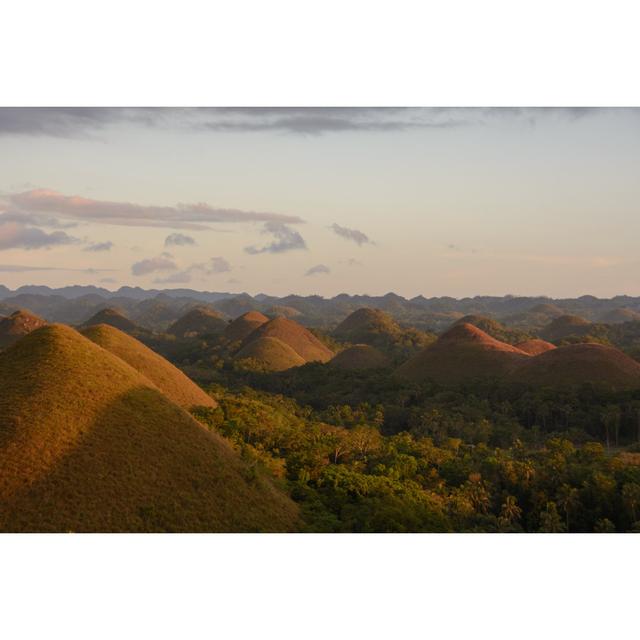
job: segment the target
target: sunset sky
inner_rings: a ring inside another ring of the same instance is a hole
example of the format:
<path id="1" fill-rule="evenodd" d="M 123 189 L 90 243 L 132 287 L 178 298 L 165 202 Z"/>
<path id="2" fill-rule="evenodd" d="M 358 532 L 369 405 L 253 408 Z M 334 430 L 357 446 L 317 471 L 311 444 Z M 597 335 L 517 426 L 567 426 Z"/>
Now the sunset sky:
<path id="1" fill-rule="evenodd" d="M 275 294 L 398 293 L 405 296 L 532 295 L 640 295 L 640 259 L 637 248 L 640 225 L 640 110 L 620 109 L 15 109 L 1 108 L 0 117 L 0 283 L 12 288 L 25 284 L 94 284 L 114 289 L 122 285 Z"/>

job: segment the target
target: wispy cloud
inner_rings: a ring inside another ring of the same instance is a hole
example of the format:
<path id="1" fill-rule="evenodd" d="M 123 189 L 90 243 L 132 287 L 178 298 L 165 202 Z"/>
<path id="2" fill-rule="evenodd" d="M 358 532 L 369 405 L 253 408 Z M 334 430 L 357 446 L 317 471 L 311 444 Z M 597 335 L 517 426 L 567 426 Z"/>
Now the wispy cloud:
<path id="1" fill-rule="evenodd" d="M 267 222 L 264 226 L 262 233 L 271 235 L 275 238 L 274 241 L 261 247 L 253 246 L 249 246 L 245 248 L 245 252 L 252 255 L 264 253 L 283 253 L 288 251 L 307 248 L 305 241 L 298 232 L 279 222 Z"/>
<path id="2" fill-rule="evenodd" d="M 217 256 L 211 258 L 207 263 L 195 263 L 184 269 L 157 279 L 154 281 L 159 284 L 180 283 L 186 283 L 191 282 L 194 276 L 204 276 L 230 272 L 232 268 L 230 263 L 222 257 Z"/>
<path id="3" fill-rule="evenodd" d="M 97 252 L 110 251 L 113 246 L 113 242 L 109 241 L 104 241 L 106 242 L 93 243 L 84 248 L 83 251 L 92 252 Z"/>
<path id="4" fill-rule="evenodd" d="M 312 267 L 306 271 L 305 276 L 310 276 L 324 274 L 330 274 L 331 272 L 330 268 L 323 264 L 319 264 Z"/>
<path id="5" fill-rule="evenodd" d="M 341 226 L 334 222 L 329 228 L 336 234 L 343 238 L 354 242 L 360 246 L 364 244 L 374 244 L 366 234 L 356 229 L 353 229 Z"/>
<path id="6" fill-rule="evenodd" d="M 48 233 L 36 227 L 32 227 L 22 224 L 14 222 L 0 222 L 0 250 L 5 250 L 17 248 L 28 250 L 40 249 L 44 248 L 46 249 L 57 246 L 79 243 L 79 239 L 73 237 L 62 231 L 57 231 Z"/>
<path id="7" fill-rule="evenodd" d="M 272 222 L 293 224 L 304 222 L 297 216 L 219 208 L 213 207 L 206 203 L 180 204 L 173 206 L 151 206 L 125 202 L 97 200 L 78 196 L 68 196 L 50 189 L 38 189 L 10 195 L 9 200 L 11 207 L 27 214 L 45 214 L 95 223 L 130 226 L 200 229 L 208 229 L 212 223 Z"/>
<path id="8" fill-rule="evenodd" d="M 159 256 L 142 260 L 133 264 L 131 268 L 132 275 L 141 276 L 160 271 L 175 271 L 179 268 L 172 258 L 167 253 Z"/>
<path id="9" fill-rule="evenodd" d="M 166 237 L 164 245 L 167 247 L 170 246 L 193 246 L 197 244 L 194 238 L 181 233 L 173 233 Z"/>

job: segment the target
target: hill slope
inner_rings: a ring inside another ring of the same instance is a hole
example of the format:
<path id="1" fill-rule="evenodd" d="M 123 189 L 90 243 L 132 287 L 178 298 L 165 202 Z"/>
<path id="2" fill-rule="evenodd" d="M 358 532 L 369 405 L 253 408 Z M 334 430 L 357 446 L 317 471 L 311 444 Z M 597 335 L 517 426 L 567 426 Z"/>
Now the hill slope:
<path id="1" fill-rule="evenodd" d="M 515 382 L 539 386 L 569 386 L 590 383 L 615 388 L 640 388 L 640 364 L 616 348 L 595 344 L 585 343 L 564 346 L 548 351 L 529 359 L 511 373 L 509 379 Z"/>
<path id="2" fill-rule="evenodd" d="M 228 324 L 224 331 L 224 337 L 230 342 L 234 342 L 241 341 L 248 337 L 255 329 L 269 321 L 269 318 L 257 311 L 250 311 L 238 317 Z"/>
<path id="3" fill-rule="evenodd" d="M 167 333 L 174 335 L 181 338 L 188 337 L 194 337 L 211 334 L 217 334 L 223 332 L 226 328 L 228 324 L 219 312 L 203 307 L 196 307 L 189 311 L 175 322 L 167 329 Z"/>
<path id="4" fill-rule="evenodd" d="M 309 362 L 315 361 L 326 362 L 333 357 L 334 353 L 306 328 L 292 320 L 282 317 L 277 317 L 261 325 L 250 334 L 244 341 L 243 348 L 252 341 L 266 337 L 276 338 L 287 345 L 297 353 L 304 361 Z"/>
<path id="5" fill-rule="evenodd" d="M 521 362 L 530 356 L 514 346 L 498 341 L 471 324 L 457 324 L 443 335 L 434 343 L 406 362 L 395 371 L 398 376 L 414 381 L 432 380 L 447 384 L 456 383 L 475 378 L 496 378 L 504 376 Z"/>
<path id="6" fill-rule="evenodd" d="M 300 355 L 289 346 L 277 338 L 267 336 L 258 338 L 249 342 L 237 352 L 234 358 L 236 361 L 251 360 L 257 365 L 257 368 L 268 371 L 281 371 L 303 365 L 307 362 Z"/>
<path id="7" fill-rule="evenodd" d="M 0 349 L 4 349 L 32 331 L 46 325 L 46 321 L 26 310 L 19 310 L 0 320 Z"/>
<path id="8" fill-rule="evenodd" d="M 328 363 L 332 366 L 345 370 L 355 370 L 381 368 L 389 365 L 389 360 L 384 354 L 374 347 L 364 344 L 358 344 L 341 351 Z"/>
<path id="9" fill-rule="evenodd" d="M 137 325 L 124 315 L 122 311 L 116 308 L 109 307 L 101 310 L 96 313 L 81 326 L 86 327 L 103 324 L 112 326 L 122 331 L 129 332 L 135 331 L 138 329 Z"/>
<path id="10" fill-rule="evenodd" d="M 82 334 L 98 345 L 120 358 L 152 382 L 171 400 L 182 407 L 188 409 L 194 406 L 216 406 L 215 401 L 183 373 L 164 358 L 150 349 L 134 338 L 111 326 L 102 324 L 92 326 L 82 330 Z"/>
<path id="11" fill-rule="evenodd" d="M 31 333 L 0 356 L 0 413 L 4 418 L 0 434 L 0 531 L 218 531 L 291 530 L 297 526 L 296 506 L 261 476 L 253 477 L 226 441 L 205 429 L 186 412 L 166 398 L 155 385 L 123 361 L 66 326 L 52 325 Z"/>
<path id="12" fill-rule="evenodd" d="M 538 339 L 531 339 L 514 345 L 519 349 L 530 355 L 538 355 L 545 352 L 556 348 L 556 346 L 551 343 L 544 340 Z"/>
<path id="13" fill-rule="evenodd" d="M 561 340 L 570 336 L 578 336 L 587 335 L 592 327 L 592 323 L 578 316 L 572 315 L 562 315 L 551 321 L 540 333 L 541 337 L 549 341 Z"/>

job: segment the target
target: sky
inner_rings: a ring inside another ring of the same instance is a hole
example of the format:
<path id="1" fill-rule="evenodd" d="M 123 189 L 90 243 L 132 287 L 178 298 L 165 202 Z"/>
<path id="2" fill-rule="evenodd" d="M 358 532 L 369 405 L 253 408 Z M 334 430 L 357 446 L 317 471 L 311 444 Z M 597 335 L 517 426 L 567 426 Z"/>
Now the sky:
<path id="1" fill-rule="evenodd" d="M 637 248 L 640 231 L 640 109 L 426 108 L 386 108 L 40 109 L 0 108 L 0 283 L 12 289 L 29 283 L 46 285 L 93 284 L 115 290 L 121 285 L 237 292 L 334 296 L 340 293 L 380 295 L 393 291 L 403 296 L 546 295 L 553 297 L 640 295 L 640 258 Z"/>

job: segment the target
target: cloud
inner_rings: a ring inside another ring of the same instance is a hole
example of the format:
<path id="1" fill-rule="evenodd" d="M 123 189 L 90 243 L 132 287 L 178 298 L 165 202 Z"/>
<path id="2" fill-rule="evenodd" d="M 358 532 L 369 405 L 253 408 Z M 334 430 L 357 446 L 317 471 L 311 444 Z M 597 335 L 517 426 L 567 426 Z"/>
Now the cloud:
<path id="1" fill-rule="evenodd" d="M 279 222 L 266 222 L 262 232 L 264 234 L 271 234 L 276 240 L 264 246 L 260 247 L 253 246 L 245 247 L 245 252 L 252 255 L 264 253 L 283 253 L 291 250 L 302 249 L 307 249 L 306 243 L 300 234 L 296 231 Z"/>
<path id="2" fill-rule="evenodd" d="M 351 258 L 346 261 L 346 264 L 350 267 L 359 267 L 363 266 L 363 263 L 353 258 Z"/>
<path id="3" fill-rule="evenodd" d="M 113 278 L 103 278 L 98 282 L 108 284 L 112 284 L 118 282 Z"/>
<path id="4" fill-rule="evenodd" d="M 77 196 L 68 196 L 49 189 L 36 189 L 10 195 L 9 200 L 12 207 L 27 214 L 44 214 L 102 224 L 150 227 L 196 229 L 210 229 L 209 224 L 221 223 L 272 222 L 293 224 L 305 222 L 299 217 L 279 214 L 210 207 L 207 203 L 179 204 L 172 206 L 149 206 L 126 202 L 98 200 Z"/>
<path id="5" fill-rule="evenodd" d="M 79 223 L 73 222 L 62 222 L 51 216 L 39 214 L 38 213 L 11 210 L 0 213 L 0 224 L 4 222 L 15 222 L 21 224 L 60 229 L 65 229 L 77 227 Z"/>
<path id="6" fill-rule="evenodd" d="M 166 254 L 152 258 L 145 259 L 133 264 L 131 268 L 132 274 L 138 276 L 146 275 L 158 271 L 174 271 L 178 269 L 176 263 Z"/>
<path id="7" fill-rule="evenodd" d="M 185 269 L 155 280 L 155 282 L 160 284 L 175 283 L 187 283 L 192 281 L 194 275 L 198 274 L 203 275 L 212 275 L 222 273 L 229 273 L 232 269 L 231 264 L 225 259 L 219 256 L 211 258 L 207 263 L 194 263 Z"/>
<path id="8" fill-rule="evenodd" d="M 0 222 L 0 250 L 5 250 L 19 248 L 29 250 L 45 248 L 50 248 L 56 246 L 74 244 L 80 242 L 78 239 L 68 235 L 62 231 L 57 231 L 48 233 L 36 227 L 32 227 L 14 222 Z"/>
<path id="9" fill-rule="evenodd" d="M 330 274 L 331 272 L 330 268 L 323 264 L 318 264 L 311 268 L 306 271 L 305 276 L 310 276 L 322 274 Z"/>
<path id="10" fill-rule="evenodd" d="M 192 275 L 190 270 L 184 270 L 168 275 L 163 278 L 158 278 L 154 280 L 154 283 L 161 284 L 183 284 L 188 283 L 192 280 Z"/>
<path id="11" fill-rule="evenodd" d="M 374 244 L 368 237 L 366 234 L 356 229 L 345 228 L 335 223 L 329 227 L 338 235 L 346 239 L 354 242 L 360 246 L 364 244 Z"/>
<path id="12" fill-rule="evenodd" d="M 94 243 L 90 244 L 90 245 L 83 249 L 83 251 L 92 252 L 97 252 L 110 251 L 113 246 L 113 242 L 109 241 L 104 241 L 106 242 Z"/>
<path id="13" fill-rule="evenodd" d="M 57 271 L 80 272 L 85 273 L 89 272 L 94 273 L 114 271 L 113 269 L 84 269 L 60 267 L 46 267 L 22 265 L 9 265 L 5 264 L 0 266 L 0 272 L 14 272 L 18 273 L 22 272 L 39 271 Z"/>
<path id="14" fill-rule="evenodd" d="M 225 259 L 221 257 L 213 257 L 210 261 L 210 269 L 211 273 L 225 273 L 231 271 L 231 266 L 229 262 Z"/>
<path id="15" fill-rule="evenodd" d="M 165 240 L 165 246 L 185 246 L 189 245 L 192 246 L 197 244 L 194 238 L 180 233 L 171 233 Z"/>

